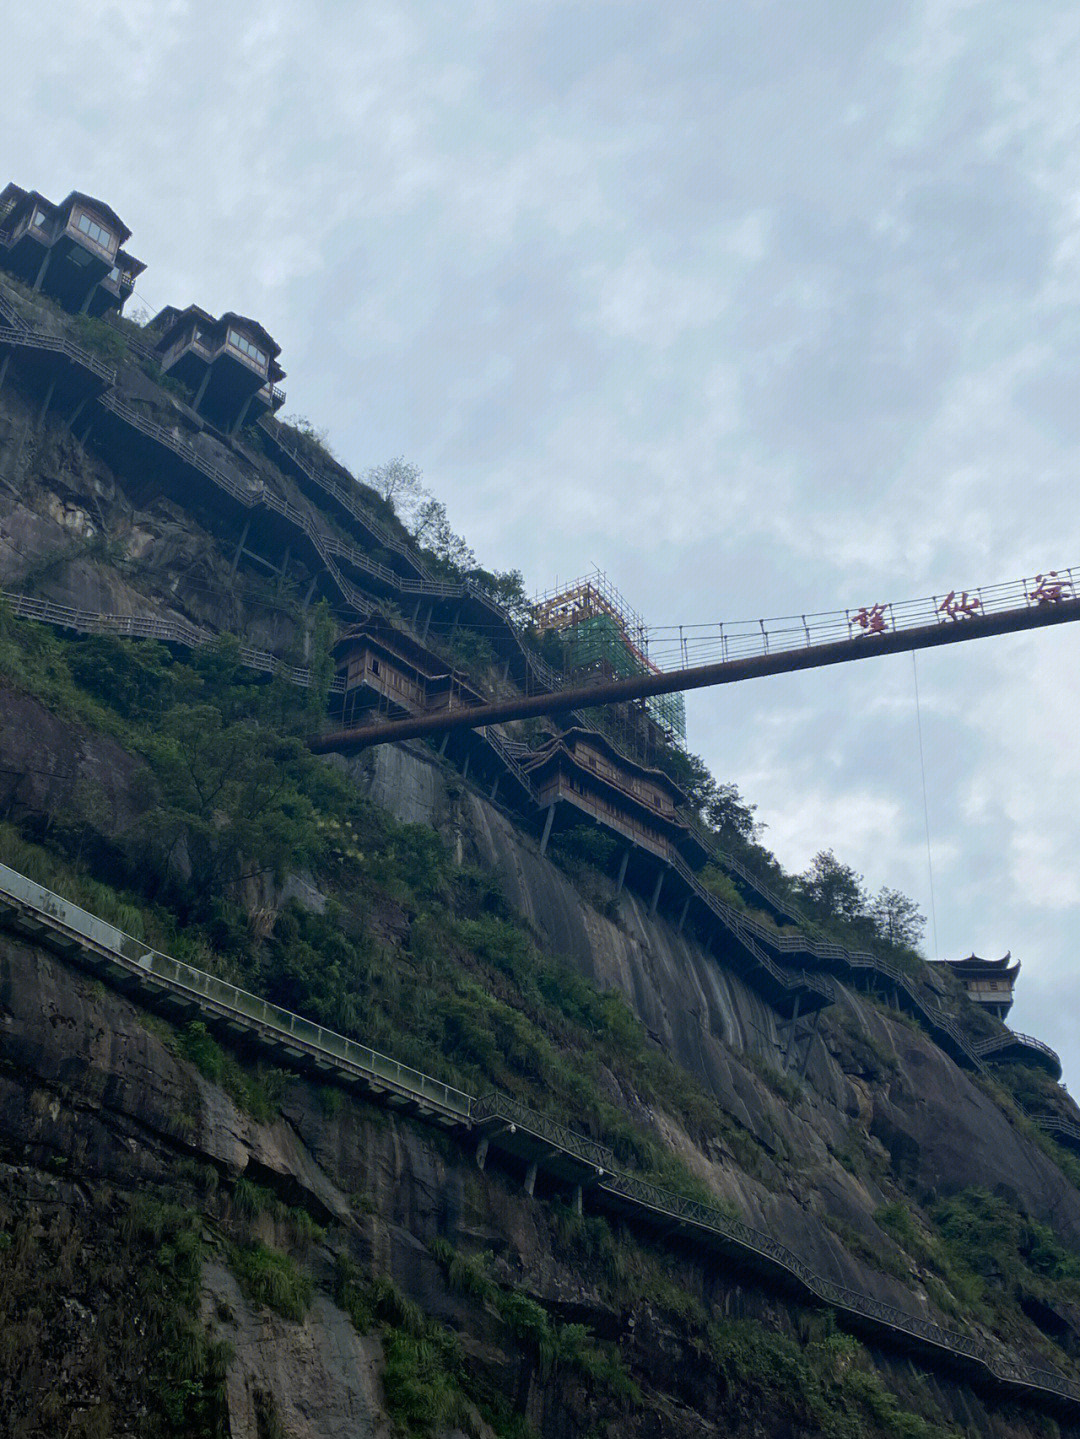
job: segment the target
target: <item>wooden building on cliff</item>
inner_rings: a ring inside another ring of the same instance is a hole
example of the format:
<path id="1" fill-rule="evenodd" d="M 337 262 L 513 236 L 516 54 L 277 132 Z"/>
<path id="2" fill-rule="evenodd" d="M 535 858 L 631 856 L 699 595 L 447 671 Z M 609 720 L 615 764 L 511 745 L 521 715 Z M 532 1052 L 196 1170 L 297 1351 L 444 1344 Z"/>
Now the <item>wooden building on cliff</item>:
<path id="1" fill-rule="evenodd" d="M 573 727 L 553 737 L 521 762 L 534 787 L 538 802 L 549 810 L 553 822 L 546 829 L 580 823 L 583 817 L 611 830 L 637 848 L 667 862 L 674 841 L 685 829 L 677 811 L 687 798 L 676 783 L 664 773 L 627 757 L 600 732 Z M 561 801 L 559 818 L 554 814 Z"/>
<path id="2" fill-rule="evenodd" d="M 337 667 L 345 682 L 344 710 L 348 723 L 372 710 L 390 719 L 433 713 L 483 703 L 484 697 L 466 677 L 418 639 L 394 627 L 373 622 L 348 630 L 335 645 Z"/>
<path id="3" fill-rule="evenodd" d="M 969 998 L 987 1010 L 996 1018 L 1003 1021 L 1013 1005 L 1015 982 L 1020 969 L 1020 962 L 1011 962 L 1011 952 L 997 960 L 985 960 L 973 954 L 962 960 L 942 961 L 962 982 Z"/>
<path id="4" fill-rule="evenodd" d="M 34 289 L 50 297 L 71 313 L 101 316 L 110 311 L 120 312 L 145 266 L 122 248 L 132 233 L 105 202 L 80 192 L 73 192 L 56 205 L 38 192 L 10 183 L 0 193 L 0 265 Z"/>
<path id="5" fill-rule="evenodd" d="M 281 348 L 257 321 L 228 311 L 218 319 L 193 304 L 182 310 L 172 306 L 164 307 L 147 326 L 155 341 L 155 351 L 163 373 L 173 375 L 192 389 L 192 407 L 217 429 L 229 436 L 267 412 L 277 412 L 286 399 L 277 383 L 286 376 L 277 359 Z"/>

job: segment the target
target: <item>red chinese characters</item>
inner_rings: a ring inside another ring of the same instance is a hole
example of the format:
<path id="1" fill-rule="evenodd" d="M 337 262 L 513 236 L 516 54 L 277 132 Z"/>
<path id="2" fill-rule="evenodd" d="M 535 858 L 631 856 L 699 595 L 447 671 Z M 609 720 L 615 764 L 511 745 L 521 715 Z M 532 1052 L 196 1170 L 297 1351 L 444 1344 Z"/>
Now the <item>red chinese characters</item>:
<path id="1" fill-rule="evenodd" d="M 1028 601 L 1038 605 L 1048 605 L 1075 598 L 1071 581 L 1059 578 L 1057 571 L 1050 571 L 1045 576 L 1041 574 L 1037 575 L 1032 589 L 1026 593 Z"/>
<path id="2" fill-rule="evenodd" d="M 867 634 L 881 633 L 887 630 L 889 626 L 883 605 L 877 604 L 871 607 L 864 607 L 851 617 L 851 623 L 858 626 Z"/>
<path id="3" fill-rule="evenodd" d="M 941 604 L 937 606 L 937 613 L 955 621 L 973 617 L 981 610 L 982 606 L 981 600 L 976 597 L 969 598 L 967 591 L 963 591 L 958 597 L 955 591 L 951 591 Z"/>

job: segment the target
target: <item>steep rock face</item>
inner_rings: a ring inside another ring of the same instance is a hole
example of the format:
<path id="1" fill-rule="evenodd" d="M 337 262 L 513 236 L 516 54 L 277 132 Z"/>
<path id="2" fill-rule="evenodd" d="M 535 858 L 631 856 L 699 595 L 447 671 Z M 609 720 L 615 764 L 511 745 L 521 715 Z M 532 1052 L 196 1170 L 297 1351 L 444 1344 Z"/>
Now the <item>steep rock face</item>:
<path id="1" fill-rule="evenodd" d="M 41 1228 L 59 1218 L 77 1230 L 90 1193 L 183 1193 L 183 1166 L 221 1174 L 221 1192 L 201 1201 L 214 1212 L 214 1234 L 227 1236 L 235 1215 L 226 1191 L 239 1175 L 254 1180 L 317 1215 L 330 1228 L 306 1257 L 319 1288 L 303 1322 L 286 1321 L 253 1304 L 220 1256 L 203 1265 L 203 1315 L 234 1350 L 225 1379 L 232 1439 L 263 1439 L 268 1413 L 295 1439 L 385 1439 L 390 1433 L 381 1386 L 383 1350 L 378 1335 L 358 1335 L 332 1300 L 334 1254 L 348 1253 L 367 1271 L 390 1275 L 427 1314 L 457 1330 L 468 1362 L 520 1397 L 530 1421 L 546 1436 L 578 1434 L 591 1399 L 571 1377 L 545 1376 L 512 1338 L 448 1287 L 428 1248 L 436 1237 L 493 1251 L 498 1273 L 541 1299 L 552 1310 L 618 1339 L 631 1373 L 647 1394 L 646 1410 L 613 1416 L 611 1434 L 778 1436 L 790 1431 L 747 1403 L 686 1334 L 643 1301 L 613 1309 L 588 1271 L 556 1239 L 547 1202 L 524 1195 L 516 1178 L 491 1165 L 483 1175 L 457 1140 L 354 1100 L 328 1114 L 316 1088 L 299 1079 L 289 1086 L 279 1121 L 260 1125 L 170 1051 L 156 1022 L 149 1027 L 138 1009 L 43 951 L 4 934 L 0 938 L 0 1198 L 4 1213 Z M 37 1348 L 25 1361 L 38 1366 L 42 1385 L 57 1385 L 97 1334 L 113 1379 L 112 1409 L 123 1411 L 127 1354 L 108 1355 L 108 1314 L 141 1302 L 123 1274 L 113 1274 L 102 1293 L 86 1291 L 76 1265 L 39 1274 Z M 944 1375 L 916 1381 L 906 1361 L 880 1353 L 877 1357 L 902 1400 L 915 1383 L 924 1404 L 930 1392 L 942 1413 L 992 1439 L 1033 1439 L 1046 1431 L 1042 1418 L 994 1405 Z M 744 1286 L 738 1274 L 676 1249 L 663 1262 L 676 1284 L 732 1317 L 748 1315 L 783 1323 L 785 1304 Z M 271 1215 L 258 1221 L 268 1242 L 280 1238 Z M 137 1414 L 115 1432 L 139 1434 Z M 84 1384 L 79 1402 L 92 1407 L 95 1392 Z"/>
<path id="2" fill-rule="evenodd" d="M 2 587 L 84 611 L 181 619 L 211 631 L 243 635 L 249 644 L 284 654 L 304 643 L 298 613 L 236 552 L 242 536 L 241 524 L 210 527 L 209 513 L 200 524 L 198 495 L 177 493 L 160 483 L 154 466 L 132 460 L 118 474 L 92 446 L 83 447 L 65 427 L 51 419 L 42 427 L 33 398 L 15 392 L 9 379 L 0 404 L 0 574 Z M 261 484 L 253 465 L 208 436 L 190 435 L 214 462 L 254 486 Z M 306 509 L 309 504 L 278 475 L 279 485 L 292 502 Z M 179 410 L 175 422 L 183 432 Z"/>
<path id="3" fill-rule="evenodd" d="M 153 798 L 154 786 L 147 768 L 107 736 L 68 724 L 28 695 L 0 683 L 0 815 L 15 820 L 31 819 L 40 827 L 89 825 L 101 837 L 113 842 L 130 833 Z"/>
<path id="4" fill-rule="evenodd" d="M 834 1214 L 881 1246 L 883 1236 L 871 1217 L 886 1197 L 872 1182 L 856 1179 L 834 1156 L 844 1151 L 855 1119 L 869 1130 L 887 1167 L 901 1166 L 926 1192 L 1003 1184 L 1075 1246 L 1080 1243 L 1080 1195 L 1046 1156 L 1015 1129 L 978 1086 L 923 1033 L 841 985 L 840 1014 L 830 1013 L 810 1054 L 803 1094 L 795 1105 L 772 1089 L 755 1066 L 784 1069 L 787 1039 L 777 1015 L 757 993 L 630 892 L 618 897 L 618 922 L 599 912 L 503 811 L 471 788 L 452 799 L 438 765 L 418 747 L 382 746 L 352 768 L 373 798 L 406 820 L 439 826 L 460 853 L 498 871 L 511 902 L 531 922 L 547 948 L 603 988 L 618 989 L 658 1042 L 704 1082 L 730 1116 L 781 1162 L 762 1161 L 760 1180 L 749 1176 L 731 1153 L 702 1154 L 641 1094 L 623 1095 L 640 1116 L 656 1125 L 719 1194 L 734 1201 L 750 1221 L 780 1236 L 827 1276 L 885 1294 L 892 1286 L 889 1277 L 855 1266 L 819 1219 Z M 871 1083 L 845 1053 L 844 1016 L 883 1058 L 886 1074 Z M 892 1301 L 910 1308 L 910 1295 L 898 1291 Z"/>

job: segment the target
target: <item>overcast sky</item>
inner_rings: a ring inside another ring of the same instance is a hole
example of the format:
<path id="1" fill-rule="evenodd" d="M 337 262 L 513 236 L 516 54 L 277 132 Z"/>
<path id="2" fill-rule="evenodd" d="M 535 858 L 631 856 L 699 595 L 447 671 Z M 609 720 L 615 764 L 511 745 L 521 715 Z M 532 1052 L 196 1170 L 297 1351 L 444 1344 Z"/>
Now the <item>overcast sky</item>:
<path id="1" fill-rule="evenodd" d="M 653 625 L 778 615 L 921 596 L 1080 563 L 1080 403 L 1080 11 L 1072 0 L 935 0 L 872 6 L 864 0 L 752 0 L 394 3 L 276 0 L 220 5 L 179 0 L 47 0 L 5 12 L 4 175 L 58 199 L 75 187 L 107 199 L 131 227 L 146 306 L 197 304 L 255 315 L 282 344 L 290 413 L 307 415 L 355 472 L 401 453 L 416 462 L 486 566 L 521 569 L 531 591 L 599 566 Z M 1075 737 L 1080 633 L 1070 627 L 921 654 L 918 660 L 939 955 L 1012 953 L 1024 963 L 1012 1023 L 1056 1046 L 1080 1086 L 1080 748 Z M 756 804 L 781 861 L 798 870 L 827 845 L 877 887 L 894 884 L 931 909 L 911 658 L 903 656 L 690 696 L 689 745 Z"/>

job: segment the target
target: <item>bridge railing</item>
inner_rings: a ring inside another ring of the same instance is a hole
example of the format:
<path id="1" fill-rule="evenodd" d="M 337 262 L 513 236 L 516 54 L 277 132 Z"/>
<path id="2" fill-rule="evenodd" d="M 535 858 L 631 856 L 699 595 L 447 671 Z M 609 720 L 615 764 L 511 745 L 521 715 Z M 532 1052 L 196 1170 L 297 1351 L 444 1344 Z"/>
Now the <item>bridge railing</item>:
<path id="1" fill-rule="evenodd" d="M 952 626 L 978 615 L 989 615 L 1019 608 L 1068 603 L 1077 600 L 1080 569 L 1064 568 L 1012 581 L 899 602 L 868 602 L 865 606 L 813 614 L 699 625 L 652 627 L 649 632 L 649 657 L 663 670 L 793 651 L 844 640 L 862 639 L 870 649 L 877 635 L 935 625 Z"/>

